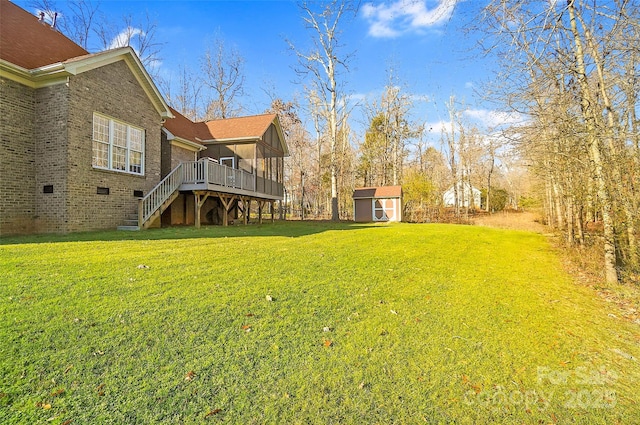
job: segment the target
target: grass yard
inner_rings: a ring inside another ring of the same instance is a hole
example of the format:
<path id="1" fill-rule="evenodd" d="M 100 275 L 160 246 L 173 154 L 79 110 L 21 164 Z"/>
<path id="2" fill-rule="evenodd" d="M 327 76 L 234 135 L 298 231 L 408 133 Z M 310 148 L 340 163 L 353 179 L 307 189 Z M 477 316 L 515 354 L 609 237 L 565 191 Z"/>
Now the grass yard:
<path id="1" fill-rule="evenodd" d="M 160 229 L 134 233 L 97 233 L 0 239 L 0 424 L 201 424 L 205 423 L 484 424 L 640 424 L 640 326 L 620 319 L 589 289 L 573 283 L 544 236 L 528 232 L 456 225 L 367 225 L 287 222 L 261 226 Z"/>

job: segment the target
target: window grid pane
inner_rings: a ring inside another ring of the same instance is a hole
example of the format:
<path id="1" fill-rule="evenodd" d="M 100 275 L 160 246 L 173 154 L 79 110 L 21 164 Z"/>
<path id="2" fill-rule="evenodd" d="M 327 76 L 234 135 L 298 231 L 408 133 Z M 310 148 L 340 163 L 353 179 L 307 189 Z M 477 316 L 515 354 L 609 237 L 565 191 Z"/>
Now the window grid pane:
<path id="1" fill-rule="evenodd" d="M 96 167 L 108 168 L 108 144 L 94 141 L 93 144 L 93 152 L 92 165 Z"/>
<path id="2" fill-rule="evenodd" d="M 140 174 L 142 171 L 142 154 L 139 152 L 133 152 L 133 150 L 130 154 L 129 159 L 129 170 L 130 172 Z"/>
<path id="3" fill-rule="evenodd" d="M 97 141 L 105 143 L 109 143 L 109 120 L 106 119 L 100 116 L 94 116 L 93 135 L 93 139 Z"/>
<path id="4" fill-rule="evenodd" d="M 114 130 L 113 141 L 114 146 L 125 147 L 127 146 L 127 126 L 118 122 L 114 122 L 113 127 Z"/>
<path id="5" fill-rule="evenodd" d="M 112 169 L 124 171 L 126 170 L 126 149 L 118 147 L 113 147 Z"/>
<path id="6" fill-rule="evenodd" d="M 140 129 L 130 128 L 130 146 L 131 150 L 139 152 L 142 152 L 143 140 L 143 136 L 142 138 L 143 133 Z"/>

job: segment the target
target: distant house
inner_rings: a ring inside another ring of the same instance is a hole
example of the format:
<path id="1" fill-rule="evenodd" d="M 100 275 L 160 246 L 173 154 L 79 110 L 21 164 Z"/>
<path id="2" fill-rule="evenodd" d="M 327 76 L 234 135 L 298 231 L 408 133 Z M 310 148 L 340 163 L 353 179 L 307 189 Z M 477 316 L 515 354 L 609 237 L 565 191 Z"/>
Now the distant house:
<path id="1" fill-rule="evenodd" d="M 458 183 L 457 187 L 458 195 L 458 206 L 464 208 L 481 208 L 481 191 L 466 182 L 464 183 Z M 454 186 L 452 186 L 443 193 L 443 202 L 444 206 L 449 207 L 455 206 L 455 195 Z"/>
<path id="2" fill-rule="evenodd" d="M 49 25 L 7 0 L 0 0 L 0 235 L 48 232 L 62 233 L 121 227 L 135 229 L 170 224 L 228 223 L 228 219 L 242 215 L 246 219 L 252 200 L 259 208 L 283 199 L 283 160 L 288 150 L 277 116 L 272 114 L 195 123 L 170 108 L 133 50 L 127 47 L 91 54 Z"/>
<path id="3" fill-rule="evenodd" d="M 357 222 L 377 222 L 402 221 L 402 190 L 401 186 L 384 186 L 382 187 L 368 187 L 355 189 L 353 194 L 354 206 L 354 220 Z"/>

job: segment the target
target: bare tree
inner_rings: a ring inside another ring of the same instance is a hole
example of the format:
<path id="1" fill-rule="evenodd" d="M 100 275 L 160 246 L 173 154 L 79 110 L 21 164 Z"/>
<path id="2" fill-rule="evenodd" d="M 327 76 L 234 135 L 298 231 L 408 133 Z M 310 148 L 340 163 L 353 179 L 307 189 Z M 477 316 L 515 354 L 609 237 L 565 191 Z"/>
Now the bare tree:
<path id="1" fill-rule="evenodd" d="M 240 113 L 242 109 L 238 104 L 238 99 L 244 92 L 244 59 L 235 48 L 227 48 L 223 39 L 218 36 L 213 42 L 211 47 L 207 49 L 201 60 L 201 70 L 203 74 L 204 86 L 210 90 L 211 94 L 206 113 L 206 119 L 222 119 L 232 117 Z"/>
<path id="2" fill-rule="evenodd" d="M 83 0 L 69 0 L 65 2 L 66 8 L 64 11 L 54 0 L 31 0 L 28 5 L 45 14 L 45 18 L 52 23 L 55 19 L 55 26 L 68 37 L 86 50 L 89 50 L 89 39 L 97 18 L 100 5 L 99 1 Z"/>
<path id="3" fill-rule="evenodd" d="M 181 65 L 178 70 L 177 88 L 174 92 L 171 80 L 161 82 L 168 102 L 180 113 L 193 121 L 200 121 L 204 116 L 201 100 L 203 88 L 202 79 L 192 71 L 185 65 Z"/>
<path id="4" fill-rule="evenodd" d="M 132 47 L 151 76 L 157 79 L 162 45 L 156 38 L 157 24 L 147 12 L 143 20 L 139 22 L 134 19 L 132 15 L 124 15 L 120 22 L 116 21 L 100 12 L 100 2 L 89 0 L 69 0 L 59 4 L 54 0 L 31 0 L 30 5 L 39 11 L 51 22 L 55 20 L 55 27 L 79 45 L 89 51 L 94 51 L 90 46 L 91 40 L 97 40 L 99 45 L 98 50 L 104 50 L 128 46 Z"/>
<path id="5" fill-rule="evenodd" d="M 309 186 L 313 180 L 313 162 L 314 150 L 313 141 L 309 135 L 299 115 L 299 106 L 296 100 L 286 102 L 279 98 L 274 98 L 267 112 L 277 114 L 291 154 L 285 161 L 285 173 L 284 180 L 291 202 L 296 210 L 299 205 L 299 216 L 304 220 L 305 212 L 311 204 Z"/>
<path id="6" fill-rule="evenodd" d="M 530 114 L 535 124 L 529 131 L 521 131 L 521 145 L 531 158 L 539 175 L 545 182 L 548 220 L 566 232 L 569 244 L 583 241 L 583 221 L 585 217 L 599 218 L 603 224 L 604 277 L 609 282 L 618 281 L 618 267 L 625 265 L 637 270 L 639 260 L 637 233 L 638 200 L 636 171 L 633 117 L 638 106 L 635 91 L 637 67 L 638 24 L 640 8 L 637 2 L 610 0 L 571 0 L 542 4 L 536 1 L 493 0 L 485 10 L 485 23 L 489 33 L 496 37 L 491 47 L 519 70 L 503 75 L 511 105 Z"/>
<path id="7" fill-rule="evenodd" d="M 111 49 L 129 46 L 135 51 L 147 71 L 153 77 L 158 77 L 160 59 L 160 51 L 163 45 L 157 39 L 156 33 L 157 29 L 157 24 L 147 12 L 144 16 L 144 20 L 139 22 L 135 21 L 132 15 L 124 15 L 120 24 L 114 22 L 103 16 L 95 27 L 95 31 L 101 42 L 103 49 Z"/>
<path id="8" fill-rule="evenodd" d="M 350 55 L 342 55 L 340 51 L 343 46 L 340 41 L 341 26 L 349 16 L 356 16 L 358 5 L 351 1 L 345 0 L 333 0 L 327 3 L 320 4 L 306 0 L 299 4 L 303 20 L 313 42 L 313 48 L 308 52 L 301 50 L 288 41 L 291 48 L 297 55 L 299 66 L 296 70 L 300 75 L 311 76 L 313 89 L 320 100 L 328 125 L 328 135 L 330 147 L 330 158 L 329 163 L 331 186 L 331 216 L 334 221 L 339 221 L 338 182 L 338 160 L 337 155 L 339 146 L 338 129 L 340 119 L 346 105 L 340 105 L 338 101 L 341 97 L 341 87 L 338 81 L 340 70 L 348 70 L 347 63 Z"/>

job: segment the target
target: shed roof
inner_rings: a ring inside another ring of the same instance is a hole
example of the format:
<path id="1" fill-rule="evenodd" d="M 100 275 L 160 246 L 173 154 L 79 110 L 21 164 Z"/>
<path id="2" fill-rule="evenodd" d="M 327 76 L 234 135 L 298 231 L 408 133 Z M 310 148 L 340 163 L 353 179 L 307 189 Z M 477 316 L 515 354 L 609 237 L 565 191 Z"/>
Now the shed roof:
<path id="1" fill-rule="evenodd" d="M 0 59 L 1 59 L 26 69 L 33 69 L 52 64 L 62 62 L 68 59 L 89 54 L 86 50 L 46 23 L 42 23 L 39 19 L 8 0 L 0 0 Z"/>
<path id="2" fill-rule="evenodd" d="M 380 187 L 368 187 L 355 189 L 353 195 L 353 199 L 374 198 L 400 198 L 402 195 L 402 186 L 382 186 Z"/>

